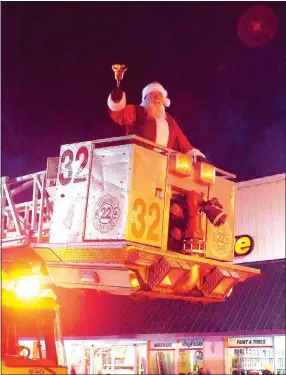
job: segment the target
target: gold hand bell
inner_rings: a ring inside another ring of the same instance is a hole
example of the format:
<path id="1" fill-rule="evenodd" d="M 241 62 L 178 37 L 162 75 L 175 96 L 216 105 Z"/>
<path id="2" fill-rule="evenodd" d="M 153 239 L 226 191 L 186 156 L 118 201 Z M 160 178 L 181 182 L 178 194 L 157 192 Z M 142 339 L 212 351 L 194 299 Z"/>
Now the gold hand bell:
<path id="1" fill-rule="evenodd" d="M 114 72 L 115 78 L 117 82 L 117 87 L 121 86 L 120 85 L 120 82 L 123 78 L 124 74 L 127 69 L 127 66 L 123 64 L 114 64 L 113 66 L 112 64 L 112 69 Z"/>

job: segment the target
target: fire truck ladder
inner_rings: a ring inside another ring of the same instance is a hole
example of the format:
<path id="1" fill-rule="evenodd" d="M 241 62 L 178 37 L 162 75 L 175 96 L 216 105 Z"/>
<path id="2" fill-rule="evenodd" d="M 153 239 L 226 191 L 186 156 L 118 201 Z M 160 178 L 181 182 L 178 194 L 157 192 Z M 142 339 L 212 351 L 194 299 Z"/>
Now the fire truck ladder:
<path id="1" fill-rule="evenodd" d="M 15 178 L 1 177 L 1 233 L 2 247 L 25 246 L 34 242 L 46 242 L 48 238 L 50 225 L 53 209 L 53 205 L 47 189 L 49 184 L 54 184 L 51 180 L 47 185 L 47 176 L 46 171 L 35 173 Z M 32 196 L 32 200 L 24 201 L 24 197 L 30 197 Z"/>

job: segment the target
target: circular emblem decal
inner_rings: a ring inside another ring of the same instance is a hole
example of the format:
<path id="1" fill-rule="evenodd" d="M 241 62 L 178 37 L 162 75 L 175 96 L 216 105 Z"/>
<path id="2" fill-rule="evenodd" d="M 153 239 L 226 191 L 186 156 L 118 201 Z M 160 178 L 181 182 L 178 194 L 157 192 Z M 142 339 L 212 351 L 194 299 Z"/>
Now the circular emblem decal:
<path id="1" fill-rule="evenodd" d="M 230 239 L 229 232 L 229 227 L 225 224 L 223 225 L 222 225 L 213 232 L 213 245 L 214 254 L 219 257 L 226 256 L 228 252 L 229 248 L 229 237 Z"/>
<path id="2" fill-rule="evenodd" d="M 44 374 L 44 370 L 40 368 L 32 368 L 29 370 L 29 374 Z"/>
<path id="3" fill-rule="evenodd" d="M 99 232 L 105 233 L 113 229 L 116 225 L 120 216 L 120 212 L 119 203 L 117 199 L 108 194 L 98 200 L 97 204 L 96 202 L 93 224 L 95 229 L 101 231 Z"/>

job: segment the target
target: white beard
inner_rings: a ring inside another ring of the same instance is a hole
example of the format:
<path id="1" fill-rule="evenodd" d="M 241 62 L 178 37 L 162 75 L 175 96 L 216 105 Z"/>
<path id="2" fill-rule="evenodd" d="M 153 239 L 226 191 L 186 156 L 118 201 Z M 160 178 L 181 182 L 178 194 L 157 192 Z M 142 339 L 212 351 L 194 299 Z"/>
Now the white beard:
<path id="1" fill-rule="evenodd" d="M 163 103 L 157 103 L 155 104 L 149 101 L 150 102 L 144 103 L 141 105 L 146 109 L 148 116 L 153 117 L 159 119 L 165 119 L 166 114 L 165 111 L 165 107 Z"/>
<path id="2" fill-rule="evenodd" d="M 144 107 L 147 112 L 148 116 L 151 117 L 155 118 L 156 122 L 156 139 L 155 143 L 156 143 L 165 147 L 167 147 L 169 136 L 169 126 L 166 120 L 166 115 L 165 108 L 164 104 L 160 104 L 158 103 L 155 105 L 151 102 L 144 103 L 140 104 Z"/>

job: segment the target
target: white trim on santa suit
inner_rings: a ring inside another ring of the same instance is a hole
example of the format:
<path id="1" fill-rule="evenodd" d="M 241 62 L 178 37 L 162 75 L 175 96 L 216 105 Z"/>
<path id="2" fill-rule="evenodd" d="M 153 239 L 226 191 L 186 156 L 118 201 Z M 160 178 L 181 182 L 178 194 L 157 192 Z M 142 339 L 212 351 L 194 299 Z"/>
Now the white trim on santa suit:
<path id="1" fill-rule="evenodd" d="M 108 101 L 107 102 L 108 106 L 111 111 L 119 111 L 125 108 L 126 104 L 126 95 L 124 91 L 123 94 L 123 95 L 120 101 L 118 102 L 114 102 L 111 97 L 111 93 L 108 97 Z"/>
<path id="2" fill-rule="evenodd" d="M 167 118 L 155 118 L 156 124 L 156 136 L 155 143 L 156 143 L 162 146 L 167 147 L 169 139 L 169 125 L 166 119 Z M 167 98 L 168 92 L 164 89 L 162 85 L 157 82 L 152 82 L 145 87 L 142 92 L 142 100 L 141 104 L 144 108 L 144 103 L 147 95 L 153 92 L 159 92 L 162 94 L 163 98 L 163 103 L 165 107 L 169 107 L 170 105 L 170 100 L 171 99 Z"/>
<path id="3" fill-rule="evenodd" d="M 155 118 L 156 122 L 156 138 L 155 143 L 165 147 L 167 147 L 169 139 L 169 125 L 166 119 L 164 118 Z"/>

